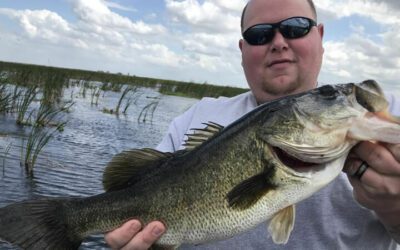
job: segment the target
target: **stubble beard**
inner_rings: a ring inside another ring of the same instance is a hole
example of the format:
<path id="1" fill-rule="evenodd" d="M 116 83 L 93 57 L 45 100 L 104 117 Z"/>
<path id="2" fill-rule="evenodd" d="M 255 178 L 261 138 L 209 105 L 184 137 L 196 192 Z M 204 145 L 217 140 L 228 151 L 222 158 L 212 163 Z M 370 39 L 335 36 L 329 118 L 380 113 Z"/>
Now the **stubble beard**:
<path id="1" fill-rule="evenodd" d="M 285 81 L 269 83 L 271 82 L 264 82 L 262 85 L 263 87 L 263 91 L 274 97 L 278 98 L 284 96 L 293 94 L 301 92 L 302 87 L 300 83 L 298 81 L 292 80 L 288 82 Z"/>

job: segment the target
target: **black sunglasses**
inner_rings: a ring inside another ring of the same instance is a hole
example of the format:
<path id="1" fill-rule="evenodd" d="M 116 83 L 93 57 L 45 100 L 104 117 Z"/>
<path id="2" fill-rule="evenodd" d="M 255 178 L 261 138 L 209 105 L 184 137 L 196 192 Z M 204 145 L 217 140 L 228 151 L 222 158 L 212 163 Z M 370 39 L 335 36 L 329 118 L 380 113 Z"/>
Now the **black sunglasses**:
<path id="1" fill-rule="evenodd" d="M 257 24 L 248 28 L 242 34 L 244 39 L 251 45 L 263 45 L 268 43 L 273 40 L 275 35 L 275 31 L 277 28 L 284 38 L 293 39 L 300 38 L 308 34 L 312 27 L 318 25 L 315 21 L 309 18 L 305 17 L 292 17 L 276 23 L 267 23 Z"/>

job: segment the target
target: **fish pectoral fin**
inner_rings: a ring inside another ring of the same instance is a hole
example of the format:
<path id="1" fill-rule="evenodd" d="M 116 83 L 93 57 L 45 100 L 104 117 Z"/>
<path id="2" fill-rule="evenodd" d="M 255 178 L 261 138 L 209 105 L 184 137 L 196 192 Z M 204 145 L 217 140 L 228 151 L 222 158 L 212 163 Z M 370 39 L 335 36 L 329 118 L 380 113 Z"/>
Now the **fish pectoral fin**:
<path id="1" fill-rule="evenodd" d="M 286 244 L 293 229 L 295 220 L 295 205 L 291 205 L 281 210 L 275 214 L 272 218 L 269 223 L 268 230 L 271 236 L 272 236 L 272 240 L 277 244 Z"/>
<path id="2" fill-rule="evenodd" d="M 142 149 L 135 149 L 124 151 L 114 156 L 105 169 L 103 176 L 103 186 L 105 191 L 114 191 L 123 189 L 131 185 L 142 179 L 143 176 L 153 169 L 157 168 L 171 158 L 184 153 L 185 151 L 181 150 L 174 153 L 166 153 L 148 148 Z"/>
<path id="3" fill-rule="evenodd" d="M 248 208 L 255 204 L 260 198 L 270 191 L 277 187 L 271 180 L 275 173 L 274 168 L 267 168 L 264 172 L 249 178 L 243 181 L 233 188 L 227 195 L 227 199 L 230 207 L 237 209 L 243 210 Z"/>

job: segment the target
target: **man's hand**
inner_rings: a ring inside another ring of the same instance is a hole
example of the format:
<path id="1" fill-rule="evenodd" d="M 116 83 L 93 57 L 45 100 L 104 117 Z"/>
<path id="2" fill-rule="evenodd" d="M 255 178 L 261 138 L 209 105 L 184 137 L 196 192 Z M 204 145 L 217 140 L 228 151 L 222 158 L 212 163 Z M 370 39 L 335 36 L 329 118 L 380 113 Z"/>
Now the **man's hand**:
<path id="1" fill-rule="evenodd" d="M 137 220 L 130 220 L 122 225 L 122 226 L 112 231 L 106 233 L 105 238 L 106 243 L 113 249 L 120 249 L 129 250 L 127 249 L 136 250 L 142 250 L 147 249 L 159 239 L 166 229 L 163 223 L 156 221 L 151 222 L 142 229 L 141 223 Z"/>
<path id="2" fill-rule="evenodd" d="M 349 155 L 345 165 L 344 171 L 348 174 L 349 180 L 354 189 L 353 190 L 354 197 L 361 205 L 374 211 L 380 219 L 395 240 L 400 243 L 400 144 L 389 144 L 366 142 L 362 142 L 354 147 Z M 368 167 L 360 179 L 353 176 L 356 173 L 362 162 L 368 163 Z"/>

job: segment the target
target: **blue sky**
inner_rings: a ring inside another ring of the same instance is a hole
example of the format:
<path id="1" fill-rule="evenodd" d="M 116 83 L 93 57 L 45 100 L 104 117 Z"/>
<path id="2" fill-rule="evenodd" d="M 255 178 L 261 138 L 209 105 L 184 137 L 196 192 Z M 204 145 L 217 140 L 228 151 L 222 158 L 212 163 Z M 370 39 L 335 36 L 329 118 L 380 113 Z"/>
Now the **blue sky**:
<path id="1" fill-rule="evenodd" d="M 0 0 L 0 60 L 74 68 L 120 72 L 126 74 L 243 87 L 247 86 L 240 63 L 240 52 L 238 48 L 240 13 L 247 0 L 61 0 Z M 325 26 L 324 48 L 325 47 L 324 61 L 319 81 L 323 83 L 356 82 L 369 78 L 375 79 L 387 88 L 399 90 L 397 79 L 399 74 L 400 58 L 400 4 L 394 0 L 389 1 L 375 0 L 317 0 L 316 3 L 319 19 Z"/>

